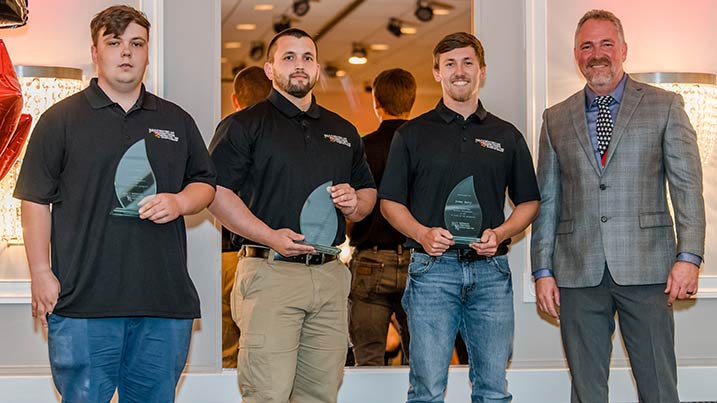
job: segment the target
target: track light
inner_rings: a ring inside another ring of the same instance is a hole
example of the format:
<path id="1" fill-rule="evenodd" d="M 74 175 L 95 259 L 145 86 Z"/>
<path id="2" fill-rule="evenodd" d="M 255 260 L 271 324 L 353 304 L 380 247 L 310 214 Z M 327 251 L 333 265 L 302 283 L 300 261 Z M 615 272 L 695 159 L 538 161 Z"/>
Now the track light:
<path id="1" fill-rule="evenodd" d="M 396 18 L 390 18 L 389 21 L 387 28 L 389 32 L 396 36 L 396 37 L 400 37 L 402 34 L 401 29 L 403 24 L 402 24 L 401 20 L 400 20 Z"/>
<path id="2" fill-rule="evenodd" d="M 300 16 L 304 16 L 309 10 L 310 9 L 309 0 L 294 0 L 293 3 L 292 8 L 295 15 Z"/>
<path id="3" fill-rule="evenodd" d="M 249 54 L 251 59 L 256 61 L 260 60 L 263 56 L 264 55 L 265 47 L 264 43 L 261 41 L 253 41 L 251 45 Z"/>
<path id="4" fill-rule="evenodd" d="M 287 29 L 291 28 L 291 20 L 287 15 L 283 14 L 274 22 L 273 27 L 275 33 L 278 33 Z"/>
<path id="5" fill-rule="evenodd" d="M 417 7 L 415 13 L 416 18 L 422 22 L 426 22 L 430 21 L 433 17 L 433 9 L 431 6 L 431 2 L 427 0 L 417 0 Z"/>
<path id="6" fill-rule="evenodd" d="M 337 74 L 339 70 L 335 65 L 331 64 L 327 64 L 324 68 L 324 71 L 327 77 L 332 78 L 338 77 L 337 76 Z"/>
<path id="7" fill-rule="evenodd" d="M 352 52 L 351 56 L 348 60 L 350 64 L 360 65 L 367 63 L 367 55 L 365 46 L 359 43 L 354 42 L 352 48 Z"/>

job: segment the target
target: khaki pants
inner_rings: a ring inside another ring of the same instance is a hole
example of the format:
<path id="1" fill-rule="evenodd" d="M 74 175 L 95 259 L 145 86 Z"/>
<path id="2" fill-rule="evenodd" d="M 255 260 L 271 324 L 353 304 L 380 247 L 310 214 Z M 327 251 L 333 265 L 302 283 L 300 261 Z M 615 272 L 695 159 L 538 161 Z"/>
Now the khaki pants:
<path id="1" fill-rule="evenodd" d="M 247 403 L 289 402 L 290 398 L 292 403 L 335 403 L 343 373 L 348 344 L 347 300 L 350 288 L 351 276 L 346 266 L 337 260 L 321 265 L 308 266 L 301 263 L 292 263 L 269 259 L 240 257 L 232 297 L 232 315 L 241 331 L 238 359 L 238 378 L 243 400 Z"/>

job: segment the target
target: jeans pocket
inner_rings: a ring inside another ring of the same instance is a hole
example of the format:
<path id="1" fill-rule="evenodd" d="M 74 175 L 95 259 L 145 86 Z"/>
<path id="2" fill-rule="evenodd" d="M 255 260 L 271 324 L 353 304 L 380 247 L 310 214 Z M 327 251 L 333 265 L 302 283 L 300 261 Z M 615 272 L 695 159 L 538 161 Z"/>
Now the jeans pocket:
<path id="1" fill-rule="evenodd" d="M 509 265 L 507 255 L 500 256 L 495 256 L 490 259 L 492 265 L 500 272 L 507 275 L 511 275 L 511 271 Z"/>
<path id="2" fill-rule="evenodd" d="M 422 253 L 415 253 L 412 254 L 410 263 L 408 268 L 408 272 L 409 276 L 415 276 L 424 274 L 430 271 L 435 264 L 436 258 Z"/>
<path id="3" fill-rule="evenodd" d="M 383 273 L 384 264 L 382 263 L 369 261 L 360 258 L 351 261 L 351 267 L 352 280 L 351 291 L 354 295 L 361 297 L 367 297 L 378 289 Z"/>

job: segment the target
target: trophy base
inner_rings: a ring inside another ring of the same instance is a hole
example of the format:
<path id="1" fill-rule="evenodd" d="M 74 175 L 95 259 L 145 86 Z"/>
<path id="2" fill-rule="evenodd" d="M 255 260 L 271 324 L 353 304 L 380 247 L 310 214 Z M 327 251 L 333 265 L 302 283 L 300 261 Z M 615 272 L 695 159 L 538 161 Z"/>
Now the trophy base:
<path id="1" fill-rule="evenodd" d="M 294 241 L 295 243 L 314 247 L 314 248 L 318 254 L 319 253 L 330 255 L 337 255 L 341 253 L 341 249 L 337 247 L 333 246 L 320 245 L 307 243 L 303 241 Z"/>
<path id="2" fill-rule="evenodd" d="M 481 239 L 476 237 L 455 236 L 453 238 L 456 244 L 461 245 L 468 245 L 472 243 L 482 243 Z"/>
<path id="3" fill-rule="evenodd" d="M 128 208 L 123 208 L 117 207 L 119 208 L 114 208 L 110 214 L 110 215 L 114 216 L 123 217 L 137 217 L 137 219 L 140 215 L 138 211 L 139 210 Z"/>

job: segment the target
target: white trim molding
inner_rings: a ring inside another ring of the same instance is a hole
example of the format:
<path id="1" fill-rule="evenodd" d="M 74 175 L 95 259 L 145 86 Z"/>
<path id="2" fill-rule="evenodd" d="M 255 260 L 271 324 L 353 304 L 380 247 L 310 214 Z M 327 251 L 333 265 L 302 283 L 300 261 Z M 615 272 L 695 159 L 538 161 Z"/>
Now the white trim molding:
<path id="1" fill-rule="evenodd" d="M 159 97 L 164 97 L 164 39 L 162 27 L 164 26 L 164 0 L 139 0 L 139 6 L 141 11 L 145 13 L 151 24 L 150 28 L 149 67 L 145 76 L 145 84 L 148 90 Z"/>
<path id="2" fill-rule="evenodd" d="M 0 280 L 0 304 L 27 304 L 31 303 L 31 289 L 29 280 Z"/>

